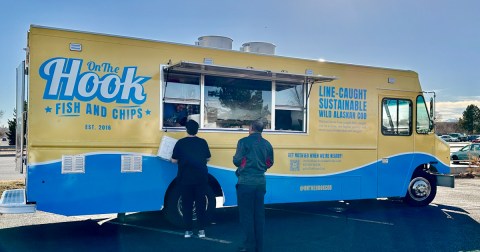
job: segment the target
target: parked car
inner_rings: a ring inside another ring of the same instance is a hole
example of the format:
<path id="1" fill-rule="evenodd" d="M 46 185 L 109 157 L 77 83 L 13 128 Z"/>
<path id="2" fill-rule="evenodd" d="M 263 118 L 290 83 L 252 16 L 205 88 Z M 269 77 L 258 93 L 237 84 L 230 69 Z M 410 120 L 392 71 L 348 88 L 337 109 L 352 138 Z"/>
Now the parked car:
<path id="1" fill-rule="evenodd" d="M 458 164 L 460 160 L 461 161 L 468 161 L 473 159 L 474 158 L 479 158 L 480 160 L 480 143 L 474 143 L 476 144 L 471 144 L 466 146 L 462 148 L 458 151 L 452 153 L 451 156 L 451 160 L 452 160 L 454 164 Z"/>
<path id="2" fill-rule="evenodd" d="M 473 140 L 472 139 L 472 143 L 480 143 L 480 137 L 477 138 Z"/>
<path id="3" fill-rule="evenodd" d="M 459 142 L 461 141 L 457 138 L 453 137 L 449 135 L 442 135 L 441 138 L 447 142 Z"/>
<path id="4" fill-rule="evenodd" d="M 2 141 L 7 141 L 7 139 L 8 138 L 4 137 L 3 136 Z"/>
<path id="5" fill-rule="evenodd" d="M 467 141 L 471 141 L 470 142 L 480 137 L 480 135 L 470 135 L 467 137 Z"/>
<path id="6" fill-rule="evenodd" d="M 467 141 L 467 135 L 463 133 L 450 133 L 449 135 L 455 138 L 459 139 L 459 141 Z"/>

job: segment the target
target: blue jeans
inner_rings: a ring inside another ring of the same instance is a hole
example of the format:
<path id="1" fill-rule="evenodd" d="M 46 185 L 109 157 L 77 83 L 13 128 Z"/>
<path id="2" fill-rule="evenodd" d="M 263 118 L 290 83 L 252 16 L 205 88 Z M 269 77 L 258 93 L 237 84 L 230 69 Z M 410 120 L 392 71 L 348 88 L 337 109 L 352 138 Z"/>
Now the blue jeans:
<path id="1" fill-rule="evenodd" d="M 265 223 L 264 197 L 266 192 L 266 184 L 258 185 L 253 185 L 237 184 L 237 199 L 239 212 L 240 222 L 244 234 L 243 247 L 249 251 L 263 251 L 263 239 Z"/>

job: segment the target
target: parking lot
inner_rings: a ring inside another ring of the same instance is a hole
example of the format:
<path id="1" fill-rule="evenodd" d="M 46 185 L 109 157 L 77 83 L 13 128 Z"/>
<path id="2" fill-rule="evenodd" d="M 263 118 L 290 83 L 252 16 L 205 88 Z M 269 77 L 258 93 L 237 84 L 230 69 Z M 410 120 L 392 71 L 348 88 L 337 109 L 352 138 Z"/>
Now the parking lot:
<path id="1" fill-rule="evenodd" d="M 276 205 L 268 205 L 266 209 L 266 251 L 377 251 L 381 250 L 396 251 L 465 251 L 480 250 L 480 178 L 474 179 L 457 179 L 455 189 L 439 187 L 436 199 L 427 207 L 415 208 L 407 206 L 399 200 L 367 200 L 347 202 L 328 202 Z M 115 215 L 76 217 L 67 217 L 40 212 L 34 214 L 0 215 L 0 251 L 232 251 L 236 251 L 240 240 L 237 208 L 218 208 L 216 215 L 207 229 L 207 238 L 183 239 L 183 230 L 166 223 L 161 212 L 130 213 L 123 221 L 118 220 Z M 0 157 L 0 164 L 5 161 L 5 157 Z"/>
<path id="2" fill-rule="evenodd" d="M 368 200 L 348 202 L 331 202 L 276 205 L 268 205 L 266 211 L 266 251 L 378 251 L 382 250 L 393 251 L 471 251 L 480 249 L 480 193 L 480 179 L 460 179 L 455 189 L 439 188 L 437 198 L 427 207 L 413 208 L 395 200 Z M 135 213 L 126 216 L 124 223 L 110 216 L 88 218 L 66 217 L 39 212 L 28 215 L 0 215 L 1 228 L 0 233 L 1 240 L 0 251 L 189 251 L 236 251 L 240 237 L 236 208 L 217 209 L 216 216 L 207 230 L 207 239 L 184 239 L 182 230 L 168 224 L 160 212 Z"/>

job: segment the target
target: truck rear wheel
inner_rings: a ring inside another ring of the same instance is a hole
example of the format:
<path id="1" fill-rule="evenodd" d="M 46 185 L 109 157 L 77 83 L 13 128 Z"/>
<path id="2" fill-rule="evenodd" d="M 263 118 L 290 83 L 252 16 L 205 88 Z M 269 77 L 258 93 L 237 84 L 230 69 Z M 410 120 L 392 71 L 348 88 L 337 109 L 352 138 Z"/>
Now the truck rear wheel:
<path id="1" fill-rule="evenodd" d="M 182 202 L 181 191 L 178 185 L 175 185 L 170 191 L 167 197 L 165 204 L 164 212 L 168 221 L 172 224 L 178 227 L 183 227 L 184 225 L 182 207 Z M 210 220 L 214 213 L 216 206 L 216 199 L 213 191 L 209 185 L 205 196 L 206 200 L 206 215 L 207 221 Z M 194 203 L 193 214 L 193 220 L 196 220 L 196 209 Z"/>
<path id="2" fill-rule="evenodd" d="M 424 171 L 414 173 L 408 187 L 406 195 L 404 199 L 407 204 L 413 206 L 427 206 L 432 202 L 436 195 L 437 188 L 436 187 L 436 181 L 434 176 Z"/>

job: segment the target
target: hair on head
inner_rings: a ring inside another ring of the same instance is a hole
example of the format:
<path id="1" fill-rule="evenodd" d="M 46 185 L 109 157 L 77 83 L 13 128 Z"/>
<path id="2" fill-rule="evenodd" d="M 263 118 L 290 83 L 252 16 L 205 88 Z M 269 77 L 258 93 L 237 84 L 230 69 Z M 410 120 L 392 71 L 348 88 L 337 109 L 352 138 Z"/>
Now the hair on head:
<path id="1" fill-rule="evenodd" d="M 188 134 L 191 135 L 196 135 L 198 132 L 199 124 L 194 120 L 188 120 L 185 126 Z"/>
<path id="2" fill-rule="evenodd" d="M 264 124 L 262 120 L 256 120 L 251 123 L 251 127 L 253 131 L 261 133 L 262 131 L 263 133 L 264 125 Z"/>

